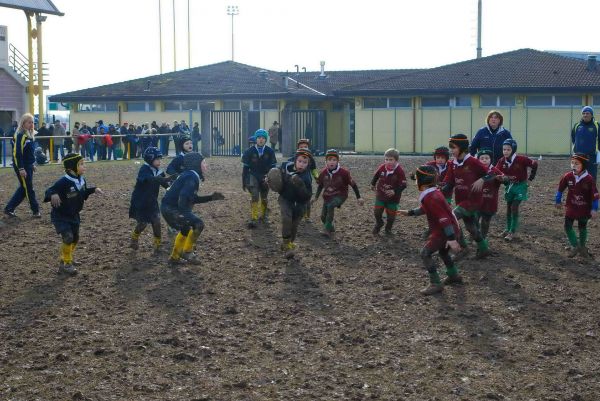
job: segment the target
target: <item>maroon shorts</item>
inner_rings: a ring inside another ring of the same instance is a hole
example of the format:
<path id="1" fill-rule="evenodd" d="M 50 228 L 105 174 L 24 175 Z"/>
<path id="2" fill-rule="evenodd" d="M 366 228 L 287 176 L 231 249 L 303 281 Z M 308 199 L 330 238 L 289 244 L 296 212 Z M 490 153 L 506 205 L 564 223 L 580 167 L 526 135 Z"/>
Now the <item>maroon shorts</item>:
<path id="1" fill-rule="evenodd" d="M 437 233 L 432 233 L 428 238 L 426 243 L 425 244 L 425 248 L 426 248 L 432 252 L 432 253 L 438 251 L 445 249 L 447 246 L 447 241 L 446 237 L 441 234 Z"/>

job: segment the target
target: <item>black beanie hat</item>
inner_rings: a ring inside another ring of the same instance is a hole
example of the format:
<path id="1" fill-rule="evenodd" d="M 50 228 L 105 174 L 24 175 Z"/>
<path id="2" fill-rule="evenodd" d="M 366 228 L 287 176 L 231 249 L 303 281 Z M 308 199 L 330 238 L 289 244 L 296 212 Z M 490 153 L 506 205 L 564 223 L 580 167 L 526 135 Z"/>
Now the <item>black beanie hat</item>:
<path id="1" fill-rule="evenodd" d="M 452 135 L 449 139 L 449 144 L 452 144 L 456 146 L 462 151 L 467 151 L 469 146 L 469 140 L 467 136 L 463 134 L 454 134 L 456 135 Z"/>
<path id="2" fill-rule="evenodd" d="M 435 184 L 437 179 L 437 170 L 434 166 L 428 165 L 423 165 L 418 167 L 416 171 L 416 178 L 418 187 L 424 186 L 431 186 Z"/>
<path id="3" fill-rule="evenodd" d="M 77 174 L 77 165 L 79 161 L 83 159 L 83 158 L 80 154 L 74 153 L 68 153 L 63 160 L 63 165 L 66 171 L 70 170 Z"/>

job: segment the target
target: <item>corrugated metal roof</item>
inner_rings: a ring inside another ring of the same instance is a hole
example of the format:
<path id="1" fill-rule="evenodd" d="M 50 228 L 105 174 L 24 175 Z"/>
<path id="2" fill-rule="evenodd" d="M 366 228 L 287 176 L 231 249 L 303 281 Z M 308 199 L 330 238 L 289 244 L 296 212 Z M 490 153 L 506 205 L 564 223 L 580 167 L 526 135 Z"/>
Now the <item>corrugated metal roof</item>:
<path id="1" fill-rule="evenodd" d="M 61 16 L 65 13 L 60 12 L 54 4 L 49 0 L 0 0 L 0 7 L 12 8 L 41 13 L 57 15 Z"/>

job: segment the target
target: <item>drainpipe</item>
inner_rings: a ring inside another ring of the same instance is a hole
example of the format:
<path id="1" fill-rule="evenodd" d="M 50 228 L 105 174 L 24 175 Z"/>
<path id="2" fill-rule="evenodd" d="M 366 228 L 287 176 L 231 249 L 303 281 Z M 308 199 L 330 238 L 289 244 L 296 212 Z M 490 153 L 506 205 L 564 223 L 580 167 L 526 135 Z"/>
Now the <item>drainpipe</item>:
<path id="1" fill-rule="evenodd" d="M 393 134 L 394 138 L 393 139 L 394 144 L 394 148 L 397 149 L 397 109 L 394 109 L 394 129 Z"/>
<path id="2" fill-rule="evenodd" d="M 417 100 L 415 96 L 412 99 L 412 106 L 413 104 L 412 111 L 412 152 L 416 154 L 416 104 Z"/>
<path id="3" fill-rule="evenodd" d="M 371 153 L 374 154 L 374 111 L 375 110 L 371 109 L 372 114 L 371 117 L 371 136 L 372 148 Z"/>
<path id="4" fill-rule="evenodd" d="M 528 107 L 526 107 L 526 114 L 525 119 L 526 117 L 525 126 L 525 153 L 528 154 Z"/>

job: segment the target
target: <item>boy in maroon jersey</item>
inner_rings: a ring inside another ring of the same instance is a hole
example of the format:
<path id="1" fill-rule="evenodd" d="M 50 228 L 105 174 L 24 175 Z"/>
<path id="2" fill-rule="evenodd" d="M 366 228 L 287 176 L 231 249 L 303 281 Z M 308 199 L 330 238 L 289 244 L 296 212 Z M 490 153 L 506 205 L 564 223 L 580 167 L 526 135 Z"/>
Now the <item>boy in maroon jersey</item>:
<path id="1" fill-rule="evenodd" d="M 513 240 L 519 224 L 519 207 L 521 202 L 528 199 L 528 187 L 527 180 L 532 181 L 535 177 L 538 165 L 537 162 L 525 156 L 516 154 L 517 146 L 517 142 L 513 139 L 508 139 L 503 142 L 503 157 L 497 161 L 496 168 L 504 174 L 504 181 L 506 186 L 505 193 L 505 199 L 507 203 L 506 224 L 506 229 L 502 234 L 507 241 Z M 531 172 L 528 178 L 528 168 L 530 168 Z"/>
<path id="2" fill-rule="evenodd" d="M 469 146 L 469 141 L 465 134 L 455 134 L 449 140 L 449 146 L 454 159 L 448 163 L 448 170 L 442 186 L 442 192 L 447 193 L 454 189 L 456 206 L 454 213 L 458 220 L 462 219 L 468 232 L 477 244 L 477 258 L 482 258 L 488 256 L 490 252 L 487 240 L 482 236 L 477 224 L 476 218 L 482 201 L 482 191 L 484 182 L 493 180 L 496 175 L 501 175 L 494 167 L 490 170 L 468 152 Z M 466 241 L 462 235 L 460 241 L 463 250 L 455 256 L 456 261 L 462 258 L 468 253 Z"/>
<path id="3" fill-rule="evenodd" d="M 589 161 L 588 156 L 582 153 L 576 153 L 572 156 L 571 163 L 571 171 L 567 173 L 561 178 L 556 195 L 556 209 L 562 208 L 562 195 L 564 190 L 568 188 L 568 193 L 566 202 L 565 219 L 565 231 L 571 247 L 568 256 L 573 257 L 579 254 L 586 258 L 591 256 L 586 246 L 587 238 L 587 223 L 590 218 L 594 218 L 598 209 L 598 201 L 600 197 L 596 187 L 595 181 L 586 169 L 587 165 Z M 579 242 L 573 227 L 575 219 L 578 223 L 579 237 Z"/>
<path id="4" fill-rule="evenodd" d="M 450 152 L 448 147 L 442 146 L 435 149 L 433 155 L 434 159 L 426 163 L 426 165 L 430 165 L 436 167 L 438 174 L 438 182 L 443 182 L 445 178 L 447 171 L 448 166 L 448 162 L 450 158 Z M 444 194 L 449 204 L 451 204 L 452 196 L 452 192 Z"/>
<path id="5" fill-rule="evenodd" d="M 437 174 L 435 166 L 425 165 L 417 168 L 416 175 L 417 185 L 420 192 L 420 207 L 410 210 L 400 210 L 399 214 L 405 216 L 418 216 L 426 214 L 430 233 L 426 242 L 420 253 L 423 263 L 429 274 L 430 285 L 419 292 L 424 295 L 431 295 L 443 291 L 443 285 L 461 284 L 463 281 L 448 251 L 458 252 L 461 248 L 457 240 L 460 235 L 458 222 L 444 196 L 437 186 Z M 442 284 L 437 269 L 437 265 L 432 256 L 436 251 L 446 266 L 447 277 Z"/>
<path id="6" fill-rule="evenodd" d="M 486 239 L 488 233 L 491 220 L 497 212 L 498 206 L 498 194 L 501 183 L 500 177 L 495 177 L 498 178 L 484 183 L 482 194 L 482 203 L 479 210 L 479 220 L 478 222 L 482 236 Z M 487 167 L 489 172 L 492 168 L 492 161 L 493 153 L 491 149 L 481 149 L 477 154 L 479 161 Z"/>
<path id="7" fill-rule="evenodd" d="M 402 191 L 406 188 L 407 185 L 404 171 L 398 162 L 399 158 L 399 154 L 398 150 L 391 148 L 386 151 L 384 155 L 384 164 L 380 165 L 374 175 L 371 181 L 371 189 L 376 192 L 376 198 L 374 208 L 374 214 L 376 223 L 372 233 L 376 236 L 384 225 L 383 216 L 384 210 L 386 214 L 385 235 L 392 235 L 392 227 L 395 220 Z"/>
<path id="8" fill-rule="evenodd" d="M 339 153 L 336 149 L 331 149 L 326 152 L 326 166 L 320 173 L 317 179 L 318 188 L 315 197 L 312 203 L 316 202 L 323 191 L 323 204 L 321 216 L 321 220 L 324 225 L 326 235 L 332 238 L 336 229 L 333 224 L 335 208 L 340 208 L 348 196 L 348 186 L 352 187 L 356 196 L 358 203 L 362 206 L 364 202 L 361 196 L 357 185 L 351 176 L 349 170 L 342 167 L 339 163 Z"/>

